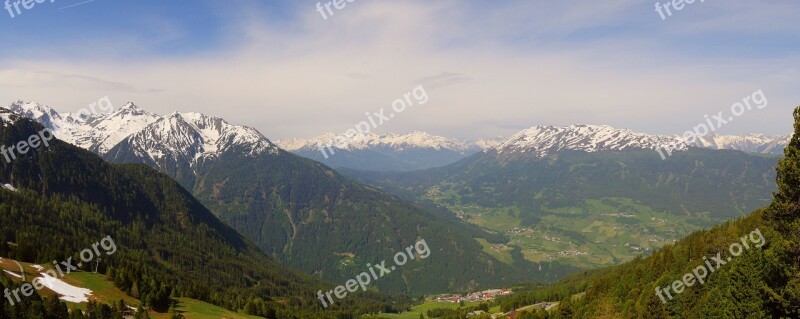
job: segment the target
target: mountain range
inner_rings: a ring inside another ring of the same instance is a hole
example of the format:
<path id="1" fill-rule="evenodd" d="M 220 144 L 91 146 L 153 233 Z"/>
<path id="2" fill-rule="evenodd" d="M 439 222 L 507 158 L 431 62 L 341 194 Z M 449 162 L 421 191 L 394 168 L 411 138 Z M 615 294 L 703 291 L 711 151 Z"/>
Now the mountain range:
<path id="1" fill-rule="evenodd" d="M 372 133 L 357 135 L 341 144 L 332 147 L 331 151 L 322 152 L 319 145 L 328 145 L 336 135 L 330 133 L 306 140 L 300 139 L 279 140 L 275 143 L 286 150 L 322 163 L 334 168 L 347 168 L 378 171 L 408 171 L 441 166 L 452 163 L 492 145 L 496 145 L 499 141 L 491 139 L 468 142 L 451 138 L 447 138 L 417 131 L 402 135 L 392 134 L 379 135 Z"/>
<path id="2" fill-rule="evenodd" d="M 649 135 L 603 125 L 535 126 L 509 137 L 468 142 L 417 132 L 404 135 L 361 135 L 350 140 L 326 160 L 339 164 L 339 172 L 420 205 L 412 208 L 399 199 L 383 198 L 384 204 L 362 206 L 359 202 L 375 203 L 374 191 L 349 181 L 321 165 L 292 156 L 279 145 L 326 164 L 320 150 L 311 147 L 332 138 L 333 134 L 310 140 L 271 141 L 253 128 L 229 124 L 222 119 L 197 113 L 174 113 L 162 116 L 142 110 L 132 102 L 111 113 L 83 116 L 61 115 L 47 106 L 17 101 L 9 107 L 12 112 L 33 119 L 52 129 L 59 138 L 97 153 L 112 163 L 144 163 L 170 175 L 200 199 L 208 208 L 271 255 L 289 265 L 331 280 L 342 280 L 359 267 L 330 266 L 366 264 L 368 257 L 391 253 L 384 245 L 361 243 L 354 250 L 351 238 L 373 238 L 376 234 L 362 228 L 347 235 L 340 229 L 348 229 L 346 218 L 364 218 L 377 212 L 399 222 L 391 232 L 417 227 L 434 217 L 433 224 L 451 229 L 436 236 L 459 238 L 461 242 L 473 242 L 469 238 L 485 238 L 484 242 L 471 248 L 508 261 L 515 249 L 530 248 L 522 252 L 518 272 L 511 271 L 507 279 L 520 275 L 542 263 L 556 260 L 579 267 L 595 267 L 618 263 L 699 229 L 745 213 L 766 203 L 773 188 L 770 175 L 776 158 L 716 149 L 727 148 L 754 153 L 776 153 L 788 138 L 757 135 L 705 137 L 706 147 L 691 147 L 682 143 L 668 160 L 662 160 L 652 148 L 676 141 L 677 136 Z M 605 220 L 599 224 L 614 229 L 606 239 L 588 238 L 581 234 L 591 225 L 561 224 L 571 217 L 564 210 L 588 214 L 636 216 L 636 221 Z M 524 229 L 528 237 L 569 238 L 569 244 L 545 245 L 518 245 L 508 239 L 519 236 L 510 225 Z M 334 234 L 337 239 L 329 244 L 331 255 L 311 258 L 319 239 Z M 461 284 L 426 283 L 426 291 L 467 288 Z M 389 290 L 404 291 L 409 283 L 383 283 Z M 651 220 L 673 223 L 675 227 L 654 227 Z M 493 226 L 491 220 L 510 219 L 512 224 Z M 539 278 L 546 280 L 556 278 L 546 268 Z M 344 208 L 350 213 L 331 219 L 332 213 Z M 617 229 L 634 227 L 624 237 Z M 428 166 L 440 167 L 419 171 L 407 171 Z M 352 258 L 352 251 L 361 252 L 361 258 Z M 399 207 L 412 212 L 397 215 Z"/>
<path id="3" fill-rule="evenodd" d="M 410 171 L 443 166 L 454 163 L 476 153 L 493 151 L 503 156 L 546 156 L 565 150 L 593 152 L 607 150 L 652 149 L 674 144 L 677 151 L 687 150 L 689 146 L 676 135 L 654 135 L 634 132 L 605 125 L 576 125 L 566 126 L 535 126 L 521 131 L 508 138 L 499 137 L 469 141 L 432 135 L 424 132 L 413 132 L 405 135 L 387 134 L 381 135 L 370 133 L 355 136 L 332 148 L 332 155 L 326 147 L 324 152 L 320 145 L 329 145 L 336 135 L 330 133 L 310 139 L 277 140 L 276 144 L 284 149 L 325 164 L 334 168 L 343 168 L 366 171 Z M 769 136 L 761 134 L 731 135 L 709 134 L 690 146 L 721 150 L 736 150 L 750 153 L 779 154 L 788 143 L 789 135 Z"/>
<path id="4" fill-rule="evenodd" d="M 334 154 L 322 154 L 319 145 L 328 145 L 336 135 L 330 133 L 309 139 L 293 139 L 270 141 L 254 129 L 229 124 L 222 119 L 197 113 L 174 113 L 164 117 L 143 110 L 131 102 L 114 112 L 80 115 L 67 113 L 63 115 L 46 106 L 31 102 L 15 101 L 8 108 L 14 113 L 34 119 L 53 131 L 60 139 L 100 154 L 105 154 L 114 146 L 134 133 L 139 133 L 139 139 L 158 140 L 158 136 L 143 136 L 141 131 L 148 125 L 158 122 L 162 129 L 167 129 L 177 116 L 201 129 L 198 136 L 185 136 L 184 140 L 170 146 L 150 144 L 145 151 L 156 157 L 164 151 L 162 147 L 182 148 L 197 142 L 198 149 L 179 151 L 186 160 L 200 163 L 206 158 L 216 156 L 235 144 L 247 147 L 256 141 L 262 143 L 249 151 L 257 153 L 270 149 L 274 153 L 277 147 L 317 161 L 334 168 L 346 168 L 365 171 L 409 171 L 448 165 L 479 152 L 495 151 L 504 155 L 527 152 L 536 156 L 545 156 L 561 150 L 575 150 L 591 152 L 603 150 L 648 149 L 677 142 L 677 150 L 686 150 L 689 146 L 681 141 L 679 135 L 652 135 L 604 125 L 536 126 L 521 131 L 508 138 L 498 137 L 474 140 L 463 140 L 438 136 L 419 131 L 406 134 L 368 134 L 357 135 L 334 148 Z M 721 150 L 735 150 L 749 153 L 780 154 L 789 141 L 789 135 L 769 136 L 763 134 L 719 135 L 711 133 L 691 146 Z M 190 141 L 198 137 L 201 141 Z"/>
<path id="5" fill-rule="evenodd" d="M 177 181 L 218 217 L 255 243 L 260 249 L 289 266 L 330 281 L 344 281 L 421 239 L 425 239 L 434 252 L 427 260 L 399 267 L 396 274 L 374 284 L 383 291 L 418 293 L 460 291 L 511 284 L 522 279 L 552 281 L 575 269 L 550 261 L 530 262 L 516 254 L 512 262 L 502 262 L 483 250 L 485 243 L 505 242 L 503 235 L 490 233 L 467 223 L 440 209 L 422 207 L 345 178 L 323 165 L 282 150 L 255 129 L 230 124 L 222 119 L 197 113 L 178 113 L 162 116 L 147 112 L 131 103 L 111 113 L 78 118 L 70 114 L 60 115 L 51 108 L 34 103 L 18 103 L 9 108 L 15 113 L 35 120 L 52 129 L 57 137 L 101 155 L 109 163 L 143 163 L 165 173 Z"/>

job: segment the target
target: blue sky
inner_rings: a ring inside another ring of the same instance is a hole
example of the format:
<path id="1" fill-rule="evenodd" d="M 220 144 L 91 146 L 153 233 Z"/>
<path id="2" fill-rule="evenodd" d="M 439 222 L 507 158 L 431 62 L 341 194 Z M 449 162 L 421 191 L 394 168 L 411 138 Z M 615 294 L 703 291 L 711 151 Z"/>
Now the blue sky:
<path id="1" fill-rule="evenodd" d="M 789 133 L 791 108 L 800 104 L 799 72 L 800 34 L 800 5 L 795 1 L 696 1 L 663 20 L 655 10 L 655 2 L 622 0 L 596 1 L 455 1 L 414 1 L 355 0 L 323 20 L 314 1 L 213 1 L 97 0 L 74 6 L 82 0 L 48 0 L 12 18 L 4 8 L 0 12 L 0 104 L 19 99 L 37 101 L 63 111 L 75 111 L 106 95 L 119 107 L 129 100 L 152 112 L 197 111 L 225 118 L 234 123 L 254 126 L 270 138 L 309 137 L 329 132 L 341 133 L 363 119 L 364 113 L 378 111 L 418 84 L 427 86 L 431 102 L 420 108 L 407 111 L 380 128 L 379 132 L 404 132 L 422 130 L 441 135 L 468 138 L 508 135 L 533 125 L 606 124 L 648 133 L 681 133 L 702 122 L 705 115 L 729 110 L 731 104 L 762 88 L 770 101 L 767 108 L 747 113 L 721 129 L 719 133 Z"/>

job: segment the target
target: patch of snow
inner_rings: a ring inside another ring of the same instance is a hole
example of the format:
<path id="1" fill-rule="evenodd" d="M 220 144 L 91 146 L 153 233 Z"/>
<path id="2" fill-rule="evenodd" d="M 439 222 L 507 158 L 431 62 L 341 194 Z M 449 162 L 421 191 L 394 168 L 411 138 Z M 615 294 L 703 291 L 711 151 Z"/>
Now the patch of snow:
<path id="1" fill-rule="evenodd" d="M 36 270 L 40 272 L 43 271 L 44 271 L 44 267 L 43 267 L 40 265 L 32 265 L 32 267 L 36 269 Z"/>
<path id="2" fill-rule="evenodd" d="M 3 187 L 4 188 L 11 191 L 15 191 L 16 192 L 17 190 L 13 185 L 9 184 L 4 184 Z"/>
<path id="3" fill-rule="evenodd" d="M 61 280 L 44 273 L 41 278 L 41 283 L 49 289 L 62 296 L 59 299 L 67 302 L 78 303 L 88 302 L 88 296 L 92 295 L 92 291 L 88 289 L 72 286 Z"/>

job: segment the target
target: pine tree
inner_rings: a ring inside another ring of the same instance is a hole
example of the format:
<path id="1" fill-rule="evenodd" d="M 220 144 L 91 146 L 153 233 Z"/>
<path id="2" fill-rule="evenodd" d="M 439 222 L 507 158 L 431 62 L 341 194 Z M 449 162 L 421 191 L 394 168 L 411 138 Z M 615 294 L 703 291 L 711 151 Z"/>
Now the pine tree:
<path id="1" fill-rule="evenodd" d="M 773 222 L 776 229 L 781 233 L 786 235 L 786 247 L 793 278 L 789 278 L 787 283 L 782 292 L 782 303 L 786 312 L 797 315 L 800 311 L 800 272 L 800 217 L 800 179 L 800 106 L 794 110 L 794 133 L 789 144 L 784 150 L 784 158 L 779 161 L 777 169 L 777 183 L 779 192 L 775 194 L 775 198 L 767 214 L 768 218 Z"/>
<path id="2" fill-rule="evenodd" d="M 771 207 L 769 215 L 781 232 L 788 232 L 796 237 L 800 237 L 800 227 L 798 227 L 798 217 L 800 217 L 800 106 L 794 110 L 794 134 L 790 141 L 789 145 L 784 149 L 784 158 L 780 159 L 778 163 L 776 180 L 779 192 L 775 194 L 775 198 Z"/>

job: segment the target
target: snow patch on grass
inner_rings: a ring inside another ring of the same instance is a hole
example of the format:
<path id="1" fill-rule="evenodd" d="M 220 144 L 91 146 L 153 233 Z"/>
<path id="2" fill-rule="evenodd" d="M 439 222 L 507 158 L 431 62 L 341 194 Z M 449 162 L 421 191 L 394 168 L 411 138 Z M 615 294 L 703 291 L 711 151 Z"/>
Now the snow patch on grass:
<path id="1" fill-rule="evenodd" d="M 78 303 L 88 302 L 88 296 L 92 294 L 92 291 L 88 289 L 72 286 L 61 280 L 43 273 L 41 282 L 48 288 L 57 294 L 61 295 L 60 299 L 67 302 Z"/>

